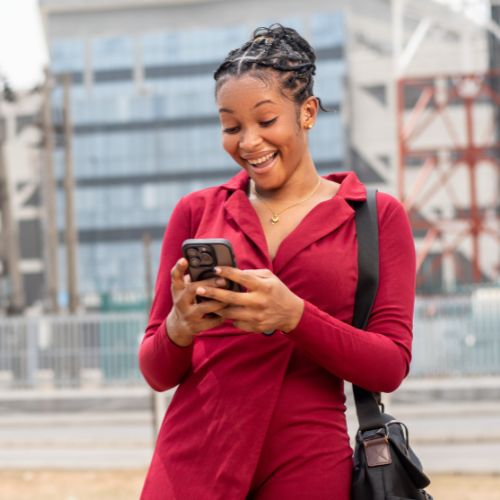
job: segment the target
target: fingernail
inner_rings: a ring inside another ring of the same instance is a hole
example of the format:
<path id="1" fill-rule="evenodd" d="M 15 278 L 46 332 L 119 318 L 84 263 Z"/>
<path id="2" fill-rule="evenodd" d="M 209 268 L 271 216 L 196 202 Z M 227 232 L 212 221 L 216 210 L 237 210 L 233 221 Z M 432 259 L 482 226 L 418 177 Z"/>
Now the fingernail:
<path id="1" fill-rule="evenodd" d="M 217 278 L 215 283 L 217 284 L 215 285 L 221 286 L 225 286 L 226 284 L 226 280 L 223 278 Z"/>
<path id="2" fill-rule="evenodd" d="M 201 287 L 198 287 L 196 291 L 196 294 L 201 295 L 207 294 L 206 293 L 206 289 Z"/>
<path id="3" fill-rule="evenodd" d="M 221 269 L 220 267 L 216 267 L 215 266 L 214 271 L 216 274 L 220 274 L 221 273 Z"/>

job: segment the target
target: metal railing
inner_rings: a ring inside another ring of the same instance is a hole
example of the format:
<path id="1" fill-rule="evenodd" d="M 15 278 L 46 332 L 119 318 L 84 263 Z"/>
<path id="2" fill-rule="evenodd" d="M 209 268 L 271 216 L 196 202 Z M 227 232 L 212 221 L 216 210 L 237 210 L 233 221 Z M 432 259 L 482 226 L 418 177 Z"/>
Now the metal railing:
<path id="1" fill-rule="evenodd" d="M 456 297 L 419 298 L 416 303 L 414 318 L 413 355 L 411 374 L 417 376 L 493 375 L 500 375 L 500 289 L 480 289 L 467 296 Z"/>
<path id="2" fill-rule="evenodd" d="M 19 318 L 5 318 L 0 320 L 0 387 L 17 387 L 21 388 L 48 387 L 62 388 L 67 387 L 96 387 L 110 385 L 134 385 L 143 383 L 137 364 L 138 345 L 142 337 L 146 319 L 143 314 L 102 314 L 100 315 Z"/>
<path id="3" fill-rule="evenodd" d="M 76 316 L 4 318 L 0 319 L 0 388 L 26 388 L 49 387 L 53 388 L 123 386 L 143 386 L 144 382 L 138 368 L 137 359 L 138 348 L 146 322 L 145 314 L 128 313 Z M 500 290 L 482 290 L 465 297 L 418 298 L 415 310 L 413 354 L 411 376 L 500 375 Z"/>

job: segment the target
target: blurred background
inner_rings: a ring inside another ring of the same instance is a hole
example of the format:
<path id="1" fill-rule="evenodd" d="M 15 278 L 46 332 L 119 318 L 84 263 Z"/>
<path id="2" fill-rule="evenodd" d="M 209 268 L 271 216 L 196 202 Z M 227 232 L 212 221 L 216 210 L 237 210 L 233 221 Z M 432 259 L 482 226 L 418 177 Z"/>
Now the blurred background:
<path id="1" fill-rule="evenodd" d="M 402 388 L 384 399 L 392 412 L 409 424 L 413 443 L 433 481 L 430 491 L 439 499 L 498 499 L 500 490 L 500 10 L 500 0 L 286 0 L 244 2 L 237 0 L 25 0 L 0 3 L 0 499 L 49 498 L 138 498 L 159 422 L 172 394 L 153 395 L 140 376 L 136 360 L 154 284 L 163 232 L 173 207 L 183 194 L 225 181 L 239 169 L 222 149 L 212 74 L 229 50 L 243 44 L 255 27 L 279 22 L 297 29 L 315 48 L 318 58 L 315 92 L 331 112 L 321 114 L 311 137 L 311 149 L 320 173 L 353 169 L 364 183 L 397 196 L 404 204 L 412 223 L 417 251 L 418 278 L 412 371 Z M 355 427 L 351 404 L 348 421 Z"/>

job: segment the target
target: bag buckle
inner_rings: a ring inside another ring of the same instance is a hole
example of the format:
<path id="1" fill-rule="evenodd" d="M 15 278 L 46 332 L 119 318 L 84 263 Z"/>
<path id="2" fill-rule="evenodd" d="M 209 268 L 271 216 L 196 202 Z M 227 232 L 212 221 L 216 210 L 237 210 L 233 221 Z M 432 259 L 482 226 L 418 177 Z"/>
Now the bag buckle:
<path id="1" fill-rule="evenodd" d="M 386 428 L 382 428 L 361 437 L 364 448 L 367 464 L 370 467 L 374 467 L 392 464 L 392 460 L 389 442 Z"/>

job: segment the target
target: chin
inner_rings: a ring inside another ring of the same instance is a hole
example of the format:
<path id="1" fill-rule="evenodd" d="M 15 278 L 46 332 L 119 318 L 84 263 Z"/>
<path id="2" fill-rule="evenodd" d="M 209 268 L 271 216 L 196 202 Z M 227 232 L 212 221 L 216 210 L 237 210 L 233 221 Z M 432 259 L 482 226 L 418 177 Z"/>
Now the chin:
<path id="1" fill-rule="evenodd" d="M 275 179 L 270 179 L 266 180 L 260 179 L 255 180 L 257 179 L 252 178 L 257 189 L 264 191 L 274 191 L 280 189 L 283 185 L 283 181 Z"/>

